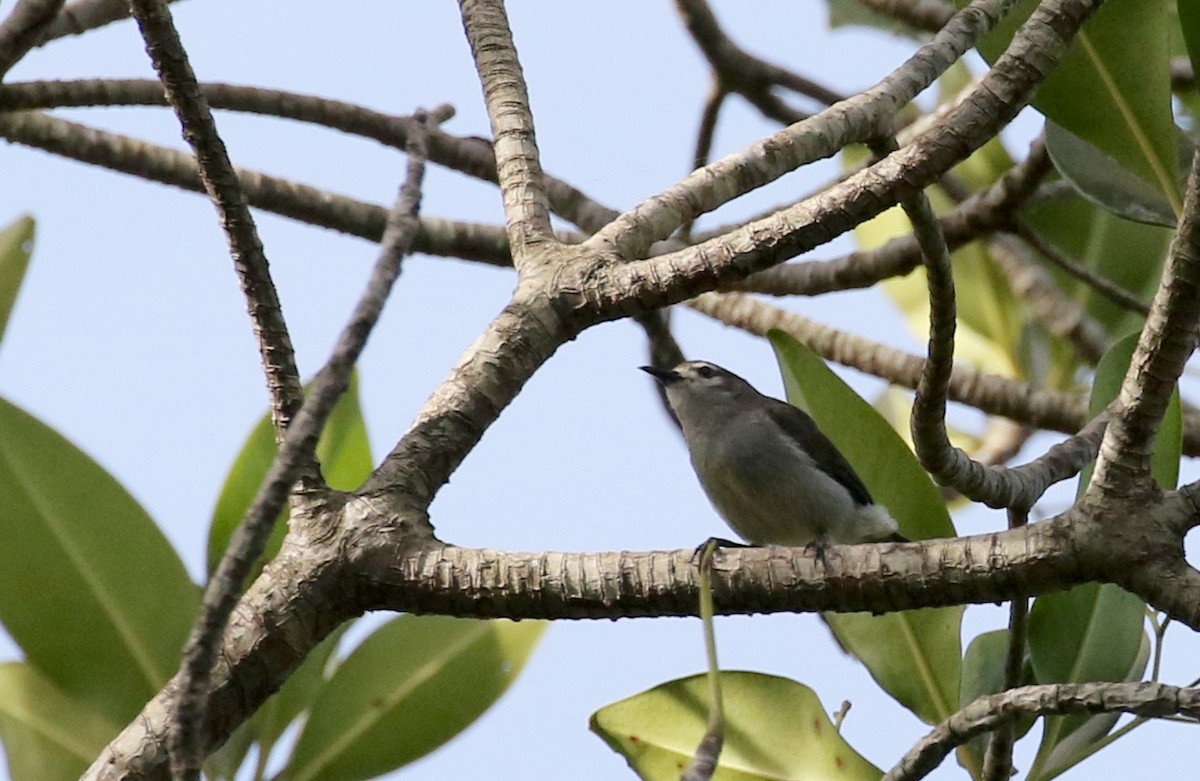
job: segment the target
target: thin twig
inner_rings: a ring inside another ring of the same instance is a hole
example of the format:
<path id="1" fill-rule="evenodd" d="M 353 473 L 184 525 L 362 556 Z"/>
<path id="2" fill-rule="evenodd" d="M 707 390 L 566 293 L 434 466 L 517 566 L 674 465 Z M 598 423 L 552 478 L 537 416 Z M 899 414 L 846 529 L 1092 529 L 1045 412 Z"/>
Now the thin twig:
<path id="1" fill-rule="evenodd" d="M 71 122 L 39 112 L 0 112 L 0 137 L 61 156 L 195 192 L 205 192 L 191 154 Z M 296 220 L 378 242 L 385 229 L 388 213 L 386 208 L 285 179 L 239 167 L 235 169 L 250 205 Z M 441 256 L 461 258 L 500 267 L 512 267 L 507 236 L 504 227 L 423 217 L 413 251 Z M 586 237 L 579 233 L 557 232 L 557 236 L 563 243 L 579 243 Z"/>
<path id="2" fill-rule="evenodd" d="M 131 8 L 146 44 L 146 49 L 182 126 L 184 137 L 195 152 L 205 189 L 218 211 L 252 320 L 263 367 L 266 374 L 276 438 L 278 443 L 303 400 L 303 395 L 291 340 L 252 214 L 207 104 L 202 95 L 164 0 L 131 0 Z"/>
<path id="3" fill-rule="evenodd" d="M 1021 684 L 1024 670 L 1027 627 L 1028 599 L 1023 596 L 1013 599 L 1010 606 L 1009 630 L 1003 676 L 1002 691 L 1014 689 Z M 982 781 L 1008 781 L 1013 771 L 1013 750 L 1016 734 L 1016 722 L 1007 722 L 995 730 L 985 752 Z M 1010 509 L 1008 513 L 1009 529 L 1027 525 L 1028 511 Z"/>
<path id="4" fill-rule="evenodd" d="M 422 134 L 414 133 L 410 142 L 407 175 L 389 219 L 383 242 L 368 285 L 340 336 L 332 354 L 312 383 L 311 390 L 287 431 L 277 455 L 243 521 L 234 534 L 206 592 L 202 614 L 185 649 L 184 662 L 178 683 L 179 695 L 175 708 L 175 728 L 171 734 L 172 772 L 176 778 L 193 778 L 199 767 L 205 693 L 221 635 L 252 563 L 259 557 L 291 487 L 304 466 L 311 461 L 321 429 L 337 401 L 348 387 L 350 374 L 399 274 L 402 257 L 410 251 L 416 231 L 425 163 L 426 144 Z M 428 121 L 436 123 L 450 117 L 451 109 L 436 109 Z"/>
<path id="5" fill-rule="evenodd" d="M 777 65 L 765 61 L 744 51 L 725 34 L 705 0 L 677 0 L 676 5 L 689 33 L 709 63 L 715 75 L 718 91 L 741 95 L 767 117 L 788 126 L 809 116 L 789 106 L 771 90 L 776 86 L 783 86 L 828 106 L 845 98 L 841 94 Z"/>
<path id="6" fill-rule="evenodd" d="M 1068 274 L 1082 282 L 1117 305 L 1144 316 L 1149 313 L 1149 305 L 1138 297 L 1123 288 L 1113 281 L 1094 272 L 1072 259 L 1023 223 L 1017 222 L 1013 231 L 1035 249 L 1038 253 Z"/>

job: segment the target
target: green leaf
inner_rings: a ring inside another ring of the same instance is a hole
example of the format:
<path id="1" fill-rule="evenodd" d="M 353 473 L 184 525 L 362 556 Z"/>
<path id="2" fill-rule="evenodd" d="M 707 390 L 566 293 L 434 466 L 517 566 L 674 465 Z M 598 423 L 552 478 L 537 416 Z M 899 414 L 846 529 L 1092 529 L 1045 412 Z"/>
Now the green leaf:
<path id="1" fill-rule="evenodd" d="M 1112 281 L 1134 294 L 1148 298 L 1153 294 L 1174 231 L 1158 226 L 1137 223 L 1119 218 L 1078 196 L 1030 204 L 1023 212 L 1026 222 L 1040 235 L 1067 255 L 1095 273 Z M 1052 272 L 1061 286 L 1086 308 L 1089 315 L 1097 319 L 1110 335 L 1122 335 L 1142 326 L 1143 316 L 1120 307 L 1088 286 L 1051 266 Z M 1073 379 L 1070 374 L 1065 374 L 1063 380 Z"/>
<path id="2" fill-rule="evenodd" d="M 1004 688 L 1004 670 L 1009 642 L 1009 632 L 1005 630 L 996 630 L 978 635 L 970 643 L 963 659 L 960 707 L 964 707 L 979 697 L 1000 693 Z M 959 749 L 960 763 L 967 767 L 982 768 L 987 747 L 992 732 L 974 738 Z M 1031 716 L 1020 720 L 1017 725 L 1016 737 L 1020 738 L 1027 733 L 1035 721 Z M 1026 660 L 1024 673 L 1017 685 L 1024 685 L 1033 682 L 1032 671 Z M 964 751 L 969 755 L 963 758 Z"/>
<path id="3" fill-rule="evenodd" d="M 1086 720 L 1076 728 L 1070 730 L 1054 747 L 1047 757 L 1041 771 L 1036 774 L 1031 770 L 1030 779 L 1040 778 L 1044 780 L 1054 777 L 1077 764 L 1092 752 L 1088 749 L 1109 734 L 1122 714 L 1118 713 L 1096 714 L 1090 717 L 1078 717 Z M 1150 643 L 1148 635 L 1143 634 L 1138 654 L 1124 680 L 1129 681 L 1141 680 L 1145 672 L 1150 656 Z"/>
<path id="4" fill-rule="evenodd" d="M 1162 489 L 1171 490 L 1177 486 L 1182 444 L 1182 412 L 1179 392 L 1177 387 L 1172 394 L 1157 437 L 1151 463 L 1151 473 Z M 1137 345 L 1139 334 L 1129 334 L 1111 347 L 1102 358 L 1097 367 L 1089 404 L 1089 417 L 1094 417 L 1106 408 L 1118 395 Z M 1081 475 L 1079 493 L 1081 496 L 1089 481 L 1092 471 L 1090 466 Z"/>
<path id="5" fill-rule="evenodd" d="M 1102 151 L 1125 168 L 1152 184 L 1168 201 L 1177 215 L 1182 210 L 1182 186 L 1177 174 L 1176 130 L 1172 114 L 1169 69 L 1169 26 L 1171 21 L 1166 0 L 1112 0 L 1102 5 L 1076 37 L 1060 63 L 1039 88 L 1031 103 L 1045 116 Z M 1009 43 L 1018 26 L 1025 22 L 1038 0 L 1023 0 L 977 47 L 989 63 L 994 63 Z M 956 0 L 961 7 L 967 0 Z"/>
<path id="6" fill-rule="evenodd" d="M 1200 0 L 1177 0 L 1177 8 L 1179 25 L 1194 73 L 1200 73 L 1200 67 L 1196 67 L 1200 60 Z"/>
<path id="7" fill-rule="evenodd" d="M 338 668 L 327 686 L 322 687 L 288 764 L 280 776 L 291 781 L 350 781 L 375 777 L 412 761 L 439 747 L 478 718 L 503 693 L 519 673 L 547 625 L 541 622 L 488 621 L 432 616 L 404 615 L 392 620 L 366 639 Z"/>
<path id="8" fill-rule="evenodd" d="M 258 422 L 235 461 L 219 496 L 210 527 L 208 550 L 208 571 L 211 576 L 228 545 L 229 539 L 242 520 L 267 473 L 277 451 L 270 417 L 267 413 Z M 366 428 L 359 401 L 357 372 L 353 372 L 347 390 L 336 404 L 318 442 L 317 453 L 326 482 L 337 490 L 354 490 L 370 476 L 373 464 Z M 252 578 L 257 576 L 263 565 L 277 553 L 287 530 L 286 521 L 288 514 L 285 510 L 277 521 L 266 550 L 252 573 Z"/>
<path id="9" fill-rule="evenodd" d="M 165 537 L 137 502 L 102 468 L 56 432 L 16 406 L 0 399 L 0 532 L 0 620 L 26 655 L 29 663 L 72 698 L 82 701 L 115 723 L 125 724 L 176 670 L 181 649 L 199 605 L 199 591 Z"/>
<path id="10" fill-rule="evenodd" d="M 0 342 L 2 342 L 4 334 L 29 262 L 35 231 L 35 222 L 31 217 L 23 216 L 0 231 Z"/>
<path id="11" fill-rule="evenodd" d="M 82 774 L 110 740 L 118 734 L 119 727 L 91 709 L 88 705 L 65 694 L 25 662 L 0 663 L 0 738 L 3 742 L 11 781 L 73 781 Z"/>
<path id="12" fill-rule="evenodd" d="M 1140 599 L 1114 585 L 1093 583 L 1077 587 L 1065 592 L 1038 597 L 1030 611 L 1028 625 L 1028 639 L 1034 673 L 1037 683 L 1076 683 L 1096 681 L 1125 681 L 1134 668 L 1144 636 L 1143 625 L 1146 607 Z M 1055 748 L 1089 721 L 1089 716 L 1047 717 L 1042 742 L 1029 778 L 1039 778 Z"/>
<path id="13" fill-rule="evenodd" d="M 1036 679 L 1041 683 L 1133 680 L 1140 677 L 1145 667 L 1144 602 L 1114 585 L 1087 584 L 1062 593 L 1037 598 L 1029 618 L 1029 642 Z M 1049 718 L 1034 767 L 1045 778 L 1062 771 L 1061 764 L 1081 748 L 1105 736 L 1117 719 L 1077 716 Z M 1092 417 L 1105 408 L 1118 394 L 1137 343 L 1137 334 L 1128 335 L 1108 350 L 1097 367 L 1089 408 Z M 1174 488 L 1177 479 L 1182 428 L 1178 390 L 1174 391 L 1152 459 L 1152 472 L 1164 488 Z M 1090 467 L 1081 475 L 1078 494 L 1084 493 L 1092 471 Z"/>
<path id="14" fill-rule="evenodd" d="M 806 410 L 849 461 L 879 503 L 888 508 L 906 536 L 918 539 L 955 536 L 954 529 L 940 494 L 907 445 L 881 415 L 832 372 L 816 354 L 784 332 L 772 331 L 769 336 L 780 363 L 789 402 Z M 866 665 L 874 678 L 885 690 L 929 724 L 944 720 L 957 709 L 961 655 L 961 606 L 894 613 L 878 616 L 867 614 L 825 614 L 826 619 L 845 648 Z"/>
<path id="15" fill-rule="evenodd" d="M 1174 228 L 1177 222 L 1173 206 L 1159 189 L 1141 177 L 1134 174 L 1097 148 L 1048 119 L 1045 126 L 1046 148 L 1057 170 L 1083 195 L 1098 205 L 1117 215 L 1126 219 Z"/>
<path id="16" fill-rule="evenodd" d="M 926 40 L 931 36 L 928 32 L 916 29 L 892 16 L 872 10 L 857 0 L 826 0 L 830 29 L 851 26 L 865 26 L 920 40 Z"/>
<path id="17" fill-rule="evenodd" d="M 840 779 L 844 781 L 875 781 L 883 774 L 845 742 L 828 717 L 817 695 L 808 687 L 787 679 L 751 672 L 721 672 L 721 684 L 727 726 L 724 746 L 713 778 L 717 781 L 737 781 L 795 779 Z M 706 678 L 704 674 L 672 681 L 600 709 L 590 718 L 590 728 L 626 760 L 643 781 L 677 780 L 690 762 L 706 729 L 708 707 Z"/>
<path id="18" fill-rule="evenodd" d="M 877 615 L 865 613 L 822 613 L 844 648 L 862 662 L 879 685 L 920 719 L 930 724 L 938 723 L 954 713 L 958 699 L 961 658 L 961 627 L 963 607 L 957 606 L 904 611 Z"/>

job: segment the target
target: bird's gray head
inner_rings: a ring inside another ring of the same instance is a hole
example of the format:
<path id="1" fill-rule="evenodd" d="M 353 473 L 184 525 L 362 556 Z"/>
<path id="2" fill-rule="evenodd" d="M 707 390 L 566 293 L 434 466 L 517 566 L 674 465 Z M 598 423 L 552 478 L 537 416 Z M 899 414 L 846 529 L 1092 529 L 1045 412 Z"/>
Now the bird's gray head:
<path id="1" fill-rule="evenodd" d="M 663 386 L 672 407 L 680 417 L 686 416 L 695 407 L 711 408 L 759 397 L 758 392 L 746 381 L 737 375 L 715 364 L 704 361 L 686 361 L 669 370 L 646 366 L 640 368 L 655 378 Z"/>

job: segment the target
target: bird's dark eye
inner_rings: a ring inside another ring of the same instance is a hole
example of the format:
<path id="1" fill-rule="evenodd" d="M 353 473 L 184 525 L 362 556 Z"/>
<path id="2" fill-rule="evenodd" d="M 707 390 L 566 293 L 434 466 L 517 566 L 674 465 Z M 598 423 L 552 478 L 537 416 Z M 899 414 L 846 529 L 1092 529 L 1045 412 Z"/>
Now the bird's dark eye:
<path id="1" fill-rule="evenodd" d="M 715 376 L 715 370 L 711 367 L 702 365 L 697 368 L 697 374 L 701 377 L 707 379 L 711 378 Z"/>

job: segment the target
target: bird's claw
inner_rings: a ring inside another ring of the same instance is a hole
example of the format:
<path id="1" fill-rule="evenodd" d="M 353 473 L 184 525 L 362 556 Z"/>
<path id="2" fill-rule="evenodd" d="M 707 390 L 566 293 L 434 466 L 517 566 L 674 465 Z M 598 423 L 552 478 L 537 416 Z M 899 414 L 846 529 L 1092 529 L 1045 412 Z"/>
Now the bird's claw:
<path id="1" fill-rule="evenodd" d="M 694 549 L 692 560 L 694 563 L 699 564 L 704 561 L 705 554 L 711 548 L 714 552 L 718 549 L 723 548 L 743 548 L 752 547 L 744 543 L 733 541 L 725 538 L 715 537 L 710 537 Z"/>

